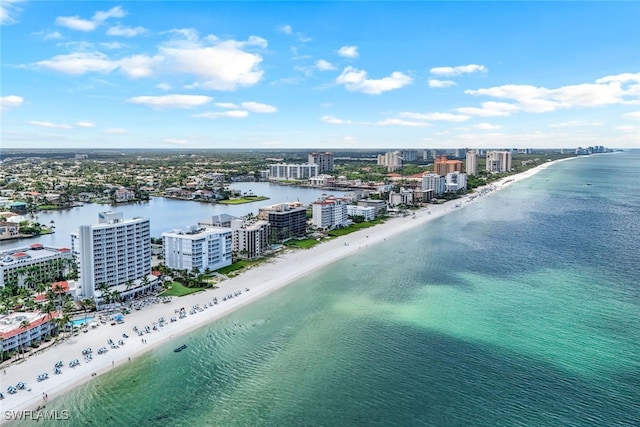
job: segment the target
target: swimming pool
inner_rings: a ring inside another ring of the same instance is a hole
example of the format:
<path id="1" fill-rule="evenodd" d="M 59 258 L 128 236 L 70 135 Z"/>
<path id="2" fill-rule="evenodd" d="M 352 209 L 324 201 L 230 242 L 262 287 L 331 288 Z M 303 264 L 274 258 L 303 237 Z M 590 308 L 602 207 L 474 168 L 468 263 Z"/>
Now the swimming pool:
<path id="1" fill-rule="evenodd" d="M 78 327 L 82 325 L 83 324 L 87 324 L 94 318 L 92 317 L 82 317 L 84 318 L 75 319 L 70 322 L 71 323 L 73 327 Z"/>

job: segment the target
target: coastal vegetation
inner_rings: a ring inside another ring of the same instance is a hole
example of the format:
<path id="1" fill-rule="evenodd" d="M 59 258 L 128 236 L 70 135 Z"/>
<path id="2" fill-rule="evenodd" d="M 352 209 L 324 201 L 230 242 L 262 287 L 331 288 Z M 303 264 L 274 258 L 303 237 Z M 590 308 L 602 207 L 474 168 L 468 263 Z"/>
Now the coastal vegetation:
<path id="1" fill-rule="evenodd" d="M 179 297 L 202 291 L 208 288 L 206 287 L 188 287 L 176 281 L 173 281 L 165 283 L 165 290 L 158 296 L 175 296 Z"/>

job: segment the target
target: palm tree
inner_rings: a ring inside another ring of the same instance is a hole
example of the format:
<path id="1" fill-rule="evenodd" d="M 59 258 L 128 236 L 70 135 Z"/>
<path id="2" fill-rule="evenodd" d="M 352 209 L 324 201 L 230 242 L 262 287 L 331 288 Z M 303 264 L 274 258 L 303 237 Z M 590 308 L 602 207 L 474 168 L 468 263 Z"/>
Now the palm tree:
<path id="1" fill-rule="evenodd" d="M 22 329 L 26 330 L 29 329 L 30 325 L 30 323 L 29 321 L 25 319 L 20 323 L 19 328 Z M 24 344 L 22 347 L 23 352 L 22 350 L 23 357 L 24 359 Z"/>
<path id="2" fill-rule="evenodd" d="M 108 304 L 110 301 L 111 296 L 109 290 L 109 286 L 107 283 L 103 282 L 98 285 L 96 289 L 100 291 L 101 292 L 100 297 L 101 300 L 104 305 Z"/>
<path id="3" fill-rule="evenodd" d="M 91 311 L 95 310 L 95 303 L 92 299 L 88 298 L 79 301 L 79 306 L 83 309 L 85 316 L 84 315 L 85 321 L 86 324 L 87 312 L 87 311 Z"/>

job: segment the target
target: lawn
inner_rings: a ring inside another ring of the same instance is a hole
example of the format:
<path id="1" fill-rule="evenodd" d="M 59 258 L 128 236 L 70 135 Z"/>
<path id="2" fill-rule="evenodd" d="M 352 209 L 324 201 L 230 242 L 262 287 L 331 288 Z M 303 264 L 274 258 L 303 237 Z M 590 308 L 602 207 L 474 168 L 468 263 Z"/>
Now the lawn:
<path id="1" fill-rule="evenodd" d="M 258 201 L 261 201 L 269 199 L 268 197 L 264 196 L 248 196 L 246 197 L 236 198 L 224 200 L 219 201 L 220 204 L 223 204 L 232 205 L 250 203 Z"/>
<path id="2" fill-rule="evenodd" d="M 235 271 L 241 270 L 254 264 L 256 263 L 251 261 L 245 260 L 239 260 L 228 266 L 221 268 L 217 270 L 216 271 L 221 274 L 226 275 L 232 272 L 237 272 Z"/>
<path id="3" fill-rule="evenodd" d="M 290 240 L 284 243 L 286 245 L 284 246 L 295 248 L 307 249 L 319 243 L 319 241 L 315 239 L 304 239 L 300 240 Z"/>
<path id="4" fill-rule="evenodd" d="M 161 293 L 160 296 L 178 296 L 178 297 L 187 295 L 201 291 L 207 288 L 188 288 L 180 283 L 173 281 L 167 285 L 168 289 Z"/>
<path id="5" fill-rule="evenodd" d="M 359 223 L 355 223 L 347 227 L 340 228 L 332 230 L 328 233 L 330 236 L 335 237 L 346 235 L 359 230 L 362 229 L 373 227 L 384 222 L 384 221 L 380 219 L 375 220 L 366 222 Z"/>

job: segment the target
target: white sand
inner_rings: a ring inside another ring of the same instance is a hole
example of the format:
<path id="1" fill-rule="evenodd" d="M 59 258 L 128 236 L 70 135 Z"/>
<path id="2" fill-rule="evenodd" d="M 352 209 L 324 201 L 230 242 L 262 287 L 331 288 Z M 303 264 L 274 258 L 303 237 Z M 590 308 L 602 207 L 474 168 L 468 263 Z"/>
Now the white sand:
<path id="1" fill-rule="evenodd" d="M 99 375 L 125 363 L 159 345 L 211 322 L 272 292 L 277 289 L 335 261 L 439 217 L 451 211 L 471 205 L 486 194 L 502 189 L 514 182 L 528 177 L 549 166 L 552 161 L 522 173 L 509 177 L 478 190 L 474 194 L 440 205 L 430 205 L 406 217 L 394 218 L 380 225 L 325 242 L 307 250 L 287 250 L 272 260 L 219 283 L 219 288 L 179 298 L 175 297 L 167 304 L 154 304 L 125 316 L 125 323 L 116 325 L 103 324 L 87 333 L 81 333 L 22 362 L 6 368 L 6 373 L 0 373 L 0 390 L 6 396 L 0 403 L 2 409 L 0 423 L 5 421 L 5 411 L 32 409 L 47 404 L 42 395 L 47 394 L 50 400 L 93 378 L 92 373 Z M 166 319 L 166 326 L 140 337 L 133 332 L 133 326 L 140 328 L 153 323 L 162 316 Z M 97 349 L 103 346 L 109 348 L 108 339 L 118 342 L 124 332 L 128 335 L 125 344 L 102 355 L 97 355 Z M 204 305 L 214 298 L 218 297 L 218 304 L 192 315 L 188 314 L 191 307 L 196 304 Z M 6 391 L 8 386 L 15 385 L 20 381 L 25 382 L 30 390 L 21 390 L 11 396 Z M 187 317 L 170 324 L 169 319 L 177 316 L 174 311 L 182 307 L 186 308 Z M 82 354 L 82 348 L 93 348 L 93 360 L 87 363 Z M 62 374 L 53 374 L 54 365 L 59 360 L 63 361 Z M 223 301 L 221 297 L 242 290 L 242 295 Z M 36 377 L 43 372 L 49 373 L 49 379 L 37 383 Z M 69 369 L 68 362 L 78 358 L 80 365 Z M 176 340 L 176 346 L 181 344 L 181 340 Z"/>

